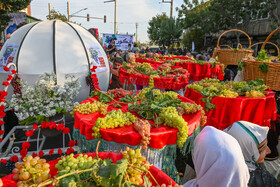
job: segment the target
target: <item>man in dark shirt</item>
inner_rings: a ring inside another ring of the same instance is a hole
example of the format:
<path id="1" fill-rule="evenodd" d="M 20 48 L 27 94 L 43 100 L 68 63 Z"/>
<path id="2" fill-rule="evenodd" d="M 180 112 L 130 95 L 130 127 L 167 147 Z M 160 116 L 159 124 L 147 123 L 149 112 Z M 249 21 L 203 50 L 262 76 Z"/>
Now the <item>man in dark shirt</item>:
<path id="1" fill-rule="evenodd" d="M 114 39 L 111 39 L 111 42 L 109 46 L 108 47 L 107 53 L 108 51 L 110 55 L 114 52 L 117 52 L 117 46 L 116 48 Z"/>

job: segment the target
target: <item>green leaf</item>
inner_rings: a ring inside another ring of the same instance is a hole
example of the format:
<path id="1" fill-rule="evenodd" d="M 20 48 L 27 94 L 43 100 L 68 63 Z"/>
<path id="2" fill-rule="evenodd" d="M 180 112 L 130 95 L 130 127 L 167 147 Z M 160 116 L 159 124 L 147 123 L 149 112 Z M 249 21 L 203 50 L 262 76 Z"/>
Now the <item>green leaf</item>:
<path id="1" fill-rule="evenodd" d="M 108 94 L 106 95 L 104 93 L 97 91 L 98 92 L 92 91 L 90 95 L 90 97 L 98 96 L 100 102 L 104 103 L 108 103 L 112 101 L 113 99 L 111 98 L 114 98 L 114 95 L 109 93 L 105 93 Z M 110 96 L 111 97 L 106 96 L 108 95 Z"/>
<path id="2" fill-rule="evenodd" d="M 118 161 L 117 160 L 116 164 L 114 164 L 110 165 L 111 169 L 111 177 L 112 179 L 116 179 L 118 177 L 116 176 L 123 175 L 125 173 L 128 166 L 128 162 L 127 159 L 122 159 Z"/>
<path id="3" fill-rule="evenodd" d="M 259 69 L 264 73 L 267 73 L 269 69 L 268 68 L 268 64 L 266 63 L 262 63 L 258 65 Z"/>
<path id="4" fill-rule="evenodd" d="M 57 112 L 58 113 L 62 113 L 63 108 L 61 107 L 55 107 L 55 108 Z"/>
<path id="5" fill-rule="evenodd" d="M 211 66 L 211 68 L 217 67 L 216 66 L 216 64 L 218 63 L 214 62 Z"/>
<path id="6" fill-rule="evenodd" d="M 104 166 L 103 164 L 100 168 L 99 172 L 98 170 L 98 175 L 104 178 L 108 178 L 109 180 L 110 176 L 111 168 L 109 165 Z"/>
<path id="7" fill-rule="evenodd" d="M 36 122 L 36 118 L 29 116 L 31 117 L 29 117 L 24 120 L 20 122 L 19 123 L 19 124 L 23 124 L 28 125 L 32 124 Z"/>
<path id="8" fill-rule="evenodd" d="M 30 110 L 28 109 L 32 106 L 26 104 L 22 104 L 22 108 L 23 106 L 26 110 Z"/>
<path id="9" fill-rule="evenodd" d="M 127 103 L 131 102 L 135 102 L 138 100 L 136 98 L 129 94 L 128 94 L 124 97 L 119 99 L 121 100 L 118 101 L 123 102 L 127 102 Z"/>
<path id="10" fill-rule="evenodd" d="M 243 67 L 244 67 L 244 63 L 241 61 L 239 61 L 238 64 L 238 70 L 241 71 L 242 71 Z"/>

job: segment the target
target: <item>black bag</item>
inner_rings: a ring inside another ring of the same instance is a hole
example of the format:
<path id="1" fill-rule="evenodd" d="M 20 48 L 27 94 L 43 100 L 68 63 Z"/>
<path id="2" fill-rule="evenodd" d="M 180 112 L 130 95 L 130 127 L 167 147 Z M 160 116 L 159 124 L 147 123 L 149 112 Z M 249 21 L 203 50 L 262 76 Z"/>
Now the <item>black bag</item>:
<path id="1" fill-rule="evenodd" d="M 280 187 L 280 185 L 272 174 L 271 174 L 266 170 L 264 168 L 263 164 L 256 164 L 257 169 L 251 172 L 250 173 L 250 178 L 248 186 L 251 187 Z"/>

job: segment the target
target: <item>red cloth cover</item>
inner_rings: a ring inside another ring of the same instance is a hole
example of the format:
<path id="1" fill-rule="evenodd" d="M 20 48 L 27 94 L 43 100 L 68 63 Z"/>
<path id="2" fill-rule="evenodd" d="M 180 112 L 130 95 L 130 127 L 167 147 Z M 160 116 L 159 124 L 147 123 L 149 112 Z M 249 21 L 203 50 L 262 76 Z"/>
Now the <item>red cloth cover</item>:
<path id="1" fill-rule="evenodd" d="M 157 168 L 151 165 L 149 170 L 150 172 L 154 177 L 160 185 L 163 184 L 168 184 L 172 183 L 172 185 L 173 185 L 177 184 L 166 174 Z M 119 160 L 122 159 L 123 155 L 118 153 L 105 153 L 102 152 L 98 153 L 98 155 L 101 159 L 105 159 L 109 158 L 113 160 L 113 164 L 114 163 Z M 8 175 L 2 178 L 1 179 L 3 183 L 3 187 L 17 187 L 16 181 L 12 180 L 13 174 L 9 175 Z M 55 169 L 55 165 L 58 161 L 60 159 L 56 159 L 49 162 L 48 162 L 50 165 L 50 173 L 52 176 L 52 177 L 56 175 L 57 174 L 57 170 Z M 96 153 L 86 153 L 86 155 L 94 157 L 96 156 Z M 156 184 L 152 179 L 150 176 L 150 181 L 152 182 L 155 187 L 156 185 Z M 75 155 L 76 158 L 79 155 Z M 1 185 L 1 181 L 0 183 Z"/>
<path id="2" fill-rule="evenodd" d="M 220 65 L 216 65 L 215 67 L 211 68 L 211 64 L 207 64 L 201 65 L 196 63 L 186 62 L 182 63 L 178 62 L 176 62 L 176 66 L 172 66 L 172 70 L 173 69 L 181 67 L 187 70 L 189 74 L 189 79 L 195 81 L 199 81 L 206 78 L 216 78 L 220 80 L 224 80 L 224 76 L 222 68 Z M 149 59 L 149 60 L 138 58 L 136 58 L 136 62 L 138 62 L 142 63 L 146 62 L 150 63 L 153 67 L 157 67 L 163 64 L 160 62 L 154 61 Z M 128 77 L 123 76 L 122 79 L 124 80 Z M 131 84 L 132 83 L 128 81 L 128 83 L 129 83 Z M 188 58 L 188 59 L 190 58 L 186 57 L 184 58 Z M 170 59 L 165 59 L 168 60 Z"/>
<path id="3" fill-rule="evenodd" d="M 271 91 L 267 91 L 266 97 L 262 98 L 248 98 L 241 96 L 234 98 L 214 97 L 211 102 L 211 103 L 216 105 L 216 108 L 206 112 L 207 120 L 206 125 L 210 125 L 222 130 L 226 128 L 235 122 L 242 120 L 254 123 L 262 126 L 266 126 L 270 127 L 270 122 L 276 120 L 277 110 L 276 111 L 275 93 Z M 204 107 L 205 107 L 205 103 L 200 100 L 204 97 L 198 92 L 189 88 L 188 87 L 184 96 L 194 101 Z"/>
<path id="4" fill-rule="evenodd" d="M 219 65 L 214 66 L 216 67 L 211 68 L 211 64 L 206 64 L 202 65 L 195 63 L 189 63 L 185 62 L 181 64 L 180 62 L 176 62 L 176 66 L 182 67 L 182 68 L 186 69 L 189 73 L 189 79 L 195 81 L 199 81 L 206 78 L 216 78 L 220 80 L 223 80 L 224 78 L 222 67 Z"/>
<path id="5" fill-rule="evenodd" d="M 154 78 L 154 87 L 161 89 L 166 89 L 179 90 L 186 87 L 185 86 L 188 84 L 188 78 L 177 77 L 170 78 L 164 77 L 157 77 L 159 78 Z M 127 84 L 134 84 L 148 87 L 149 83 L 149 76 L 142 74 L 132 74 L 126 73 L 128 72 L 121 68 L 120 67 L 120 72 L 119 79 L 122 83 Z M 188 77 L 188 73 L 186 71 L 185 75 Z"/>
<path id="6" fill-rule="evenodd" d="M 141 138 L 140 134 L 134 130 L 133 124 L 129 126 L 120 127 L 112 129 L 100 129 L 100 133 L 102 134 L 102 139 L 109 141 L 113 141 L 117 143 L 124 143 L 133 146 L 140 144 Z M 167 145 L 172 145 L 176 144 L 177 136 L 178 129 L 164 126 L 158 128 L 152 128 L 150 134 L 151 139 L 149 146 L 154 149 L 160 149 Z M 76 129 L 80 129 L 80 134 L 85 135 L 87 140 L 95 139 L 92 135 L 93 131 L 92 129 L 98 117 L 104 117 L 104 115 L 101 115 L 100 112 L 92 113 L 94 114 L 83 115 L 75 111 L 75 121 L 74 126 Z M 183 115 L 183 117 L 188 123 L 188 136 L 191 136 L 200 123 L 201 113 L 197 112 L 198 113 L 187 115 Z M 94 100 L 98 100 L 97 95 L 96 97 L 88 99 L 80 103 L 85 103 L 90 102 L 91 104 Z M 128 104 L 121 104 L 122 106 L 121 110 L 124 112 L 128 112 Z M 189 102 L 193 103 L 192 101 L 182 96 L 177 97 L 184 102 Z M 112 104 L 108 107 L 108 111 L 115 109 Z M 153 121 L 149 120 L 150 124 L 154 124 Z M 137 116 L 139 116 L 136 113 L 130 112 Z"/>

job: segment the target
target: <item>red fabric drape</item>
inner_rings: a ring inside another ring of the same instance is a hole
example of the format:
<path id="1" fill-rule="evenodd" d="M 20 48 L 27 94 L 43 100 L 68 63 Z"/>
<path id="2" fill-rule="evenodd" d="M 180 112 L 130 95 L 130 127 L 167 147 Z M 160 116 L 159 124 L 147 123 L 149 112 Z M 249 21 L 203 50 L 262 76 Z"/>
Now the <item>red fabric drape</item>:
<path id="1" fill-rule="evenodd" d="M 172 183 L 172 185 L 173 185 L 177 184 L 166 174 L 160 170 L 153 166 L 150 166 L 149 172 L 150 170 L 150 172 L 154 177 L 160 185 L 163 184 L 168 184 Z M 97 154 L 101 159 L 105 159 L 109 158 L 113 160 L 113 163 L 115 163 L 123 157 L 122 154 L 114 153 L 105 153 L 101 152 Z M 2 178 L 1 179 L 3 183 L 3 187 L 17 187 L 16 181 L 14 181 L 12 180 L 13 174 L 9 175 L 8 175 Z M 58 161 L 60 159 L 58 159 L 48 162 L 50 165 L 50 174 L 53 176 L 57 174 L 57 170 L 55 169 L 55 165 Z M 96 156 L 96 153 L 86 153 L 86 155 L 94 157 Z M 150 178 L 150 179 L 154 186 L 157 184 Z M 75 155 L 76 158 L 79 155 Z"/>
<path id="2" fill-rule="evenodd" d="M 184 62 L 185 63 L 176 62 L 176 65 L 171 67 L 173 69 L 181 67 L 187 70 L 189 74 L 189 80 L 199 81 L 206 78 L 216 78 L 220 80 L 223 80 L 224 78 L 223 70 L 221 66 L 219 65 L 214 66 L 216 67 L 211 68 L 211 64 L 207 64 L 207 63 L 203 65 L 197 64 L 198 63 Z M 142 63 L 147 62 L 154 66 L 152 67 L 157 67 L 161 65 L 163 63 L 161 62 L 154 61 L 150 59 L 147 60 L 139 58 L 136 58 L 136 62 L 138 62 Z M 184 58 L 188 58 L 188 59 L 190 58 L 186 57 Z"/>
<path id="3" fill-rule="evenodd" d="M 188 84 L 188 78 L 177 77 L 170 78 L 164 77 L 157 77 L 159 78 L 154 78 L 154 87 L 161 89 L 166 89 L 179 90 L 186 87 L 185 86 Z M 120 67 L 120 72 L 119 79 L 122 83 L 127 84 L 134 84 L 148 87 L 149 85 L 149 76 L 142 74 L 132 74 L 126 73 L 128 72 L 121 68 Z M 185 75 L 188 77 L 188 73 L 186 71 Z"/>
<path id="4" fill-rule="evenodd" d="M 277 110 L 276 111 L 275 93 L 271 91 L 267 91 L 266 97 L 262 98 L 248 98 L 241 96 L 234 98 L 214 97 L 211 103 L 216 105 L 216 108 L 206 112 L 207 120 L 206 125 L 210 125 L 222 130 L 226 128 L 236 121 L 242 120 L 247 121 L 263 126 L 270 126 L 270 122 L 276 120 Z M 188 98 L 205 107 L 205 103 L 200 100 L 204 97 L 200 93 L 189 88 L 188 87 L 184 96 Z"/>
<path id="5" fill-rule="evenodd" d="M 134 130 L 133 124 L 129 126 L 122 127 L 111 129 L 100 129 L 100 133 L 102 134 L 102 139 L 109 141 L 113 141 L 117 143 L 123 143 L 128 144 L 134 146 L 140 144 L 141 138 L 140 134 Z M 149 146 L 154 149 L 160 149 L 167 145 L 172 145 L 176 143 L 178 129 L 163 126 L 159 128 L 152 128 L 150 135 L 151 138 Z M 95 139 L 92 135 L 93 131 L 92 129 L 98 117 L 104 117 L 104 115 L 101 115 L 100 112 L 92 113 L 94 114 L 83 115 L 75 111 L 75 120 L 74 127 L 80 130 L 80 134 L 85 135 L 87 140 Z M 198 113 L 187 115 L 183 115 L 183 117 L 188 123 L 188 135 L 191 136 L 200 123 L 201 113 L 197 112 Z M 98 100 L 96 95 L 96 97 L 87 99 L 81 103 L 85 103 L 89 102 L 91 103 L 95 100 Z M 122 106 L 121 110 L 124 112 L 128 112 L 128 104 L 121 104 Z M 181 96 L 177 97 L 184 102 L 191 102 L 193 101 Z M 111 104 L 108 108 L 108 111 L 115 109 Z M 136 113 L 130 112 L 137 116 L 139 116 Z M 153 121 L 149 120 L 151 124 L 154 124 Z"/>

